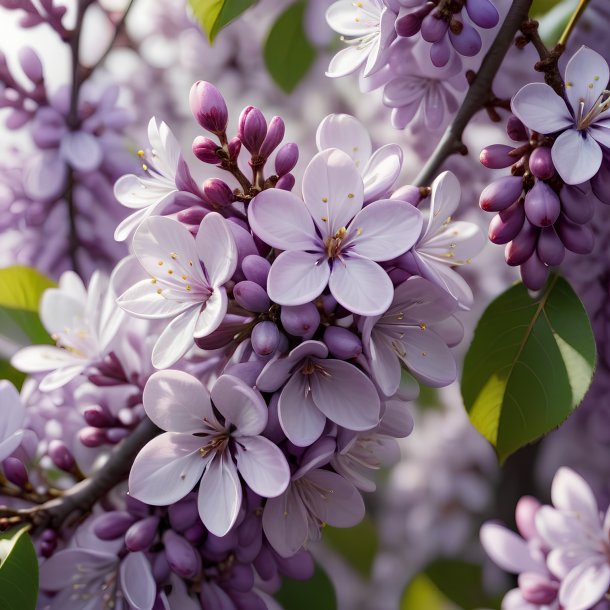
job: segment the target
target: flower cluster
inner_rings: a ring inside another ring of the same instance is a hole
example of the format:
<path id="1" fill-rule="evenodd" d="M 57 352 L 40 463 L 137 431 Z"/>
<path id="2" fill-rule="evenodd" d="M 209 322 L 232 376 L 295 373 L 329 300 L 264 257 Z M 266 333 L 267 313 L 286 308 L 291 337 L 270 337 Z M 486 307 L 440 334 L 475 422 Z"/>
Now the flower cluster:
<path id="1" fill-rule="evenodd" d="M 522 608 L 530 610 L 591 610 L 604 600 L 610 585 L 610 564 L 608 559 L 609 513 L 604 516 L 599 510 L 595 497 L 585 480 L 575 472 L 565 467 L 556 472 L 551 491 L 553 506 L 542 506 L 534 497 L 524 496 L 516 506 L 516 521 L 520 536 L 498 524 L 486 523 L 481 530 L 481 541 L 489 556 L 504 570 L 519 575 L 517 588 L 508 593 L 503 602 L 504 608 Z"/>

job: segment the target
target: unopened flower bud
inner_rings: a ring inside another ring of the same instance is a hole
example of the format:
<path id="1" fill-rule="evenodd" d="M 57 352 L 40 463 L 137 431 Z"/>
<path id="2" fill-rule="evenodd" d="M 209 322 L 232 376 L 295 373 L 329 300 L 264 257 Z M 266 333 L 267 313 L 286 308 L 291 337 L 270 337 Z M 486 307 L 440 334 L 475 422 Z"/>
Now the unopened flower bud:
<path id="1" fill-rule="evenodd" d="M 535 518 L 539 508 L 541 507 L 541 503 L 535 498 L 531 496 L 524 496 L 517 502 L 515 514 L 515 519 L 517 527 L 522 536 L 527 540 L 537 537 L 538 533 L 535 524 Z"/>
<path id="2" fill-rule="evenodd" d="M 184 578 L 193 578 L 201 571 L 201 558 L 197 550 L 183 537 L 179 535 L 172 530 L 167 530 L 163 536 L 163 542 L 165 546 L 165 555 L 172 571 Z"/>
<path id="3" fill-rule="evenodd" d="M 480 154 L 480 160 L 481 164 L 490 169 L 501 169 L 509 167 L 515 163 L 517 159 L 509 154 L 514 150 L 511 146 L 500 144 L 494 144 L 483 149 Z"/>
<path id="4" fill-rule="evenodd" d="M 199 544 L 202 540 L 206 534 L 206 530 L 201 521 L 197 520 L 195 523 L 185 530 L 183 534 L 186 540 L 195 545 Z"/>
<path id="5" fill-rule="evenodd" d="M 37 53 L 30 47 L 27 46 L 20 49 L 18 55 L 20 65 L 28 79 L 34 84 L 38 84 L 42 82 L 44 78 L 43 67 L 40 59 Z"/>
<path id="6" fill-rule="evenodd" d="M 257 108 L 253 106 L 247 106 L 241 113 L 239 120 L 238 136 L 245 148 L 253 155 L 258 154 L 267 132 L 267 125 L 263 113 Z"/>
<path id="7" fill-rule="evenodd" d="M 202 162 L 215 165 L 220 163 L 220 160 L 217 154 L 217 152 L 219 145 L 209 138 L 202 136 L 197 136 L 194 140 L 192 146 L 193 154 Z"/>
<path id="8" fill-rule="evenodd" d="M 75 468 L 76 464 L 73 454 L 61 440 L 55 439 L 50 441 L 47 453 L 56 467 L 67 472 L 71 472 Z"/>
<path id="9" fill-rule="evenodd" d="M 199 226 L 199 225 L 207 213 L 207 210 L 206 210 L 200 206 L 192 206 L 192 207 L 179 211 L 176 216 L 178 221 L 186 225 Z"/>
<path id="10" fill-rule="evenodd" d="M 146 551 L 153 543 L 157 534 L 159 520 L 159 516 L 150 516 L 133 523 L 127 530 L 125 534 L 125 544 L 128 550 L 133 552 Z"/>
<path id="11" fill-rule="evenodd" d="M 531 152 L 528 163 L 531 173 L 537 178 L 544 180 L 549 179 L 554 175 L 555 170 L 551 156 L 551 149 L 547 147 L 538 147 Z"/>
<path id="12" fill-rule="evenodd" d="M 267 283 L 267 279 L 271 265 L 267 259 L 257 255 L 247 255 L 242 262 L 242 270 L 246 278 L 251 281 L 256 283 L 263 288 L 266 289 Z"/>
<path id="13" fill-rule="evenodd" d="M 231 189 L 224 181 L 217 178 L 210 178 L 204 182 L 202 188 L 205 201 L 215 207 L 223 207 L 229 205 L 235 201 L 235 198 Z"/>
<path id="14" fill-rule="evenodd" d="M 506 244 L 517 236 L 523 226 L 525 218 L 525 213 L 522 201 L 518 201 L 495 216 L 490 223 L 488 235 L 491 242 L 497 244 Z"/>
<path id="15" fill-rule="evenodd" d="M 152 555 L 151 565 L 153 577 L 158 584 L 166 583 L 171 574 L 171 569 L 167 559 L 164 553 L 156 553 Z"/>
<path id="16" fill-rule="evenodd" d="M 79 439 L 81 443 L 87 447 L 92 448 L 98 447 L 108 442 L 106 435 L 106 431 L 102 429 L 98 428 L 90 427 L 86 427 L 81 429 L 79 433 Z"/>
<path id="17" fill-rule="evenodd" d="M 521 142 L 529 140 L 527 130 L 522 122 L 516 116 L 512 115 L 507 120 L 506 130 L 508 137 L 514 141 Z"/>
<path id="18" fill-rule="evenodd" d="M 314 560 L 311 554 L 303 549 L 291 557 L 287 558 L 283 558 L 276 554 L 275 556 L 279 572 L 287 578 L 304 581 L 310 579 L 313 575 L 315 568 Z"/>
<path id="19" fill-rule="evenodd" d="M 289 173 L 295 167 L 299 157 L 299 153 L 298 146 L 294 143 L 286 143 L 279 150 L 275 158 L 275 170 L 277 175 L 281 177 Z"/>
<path id="20" fill-rule="evenodd" d="M 394 191 L 390 197 L 390 199 L 403 201 L 410 204 L 414 206 L 418 206 L 422 199 L 422 193 L 420 188 L 416 186 L 410 185 L 405 185 Z"/>
<path id="21" fill-rule="evenodd" d="M 436 42 L 442 38 L 446 33 L 449 26 L 448 22 L 446 20 L 437 18 L 436 13 L 431 13 L 424 18 L 421 23 L 421 35 L 424 40 L 431 43 Z"/>
<path id="22" fill-rule="evenodd" d="M 175 531 L 182 532 L 190 527 L 199 520 L 196 498 L 188 497 L 168 507 L 168 513 L 170 524 Z"/>
<path id="23" fill-rule="evenodd" d="M 490 0 L 469 0 L 466 4 L 466 8 L 468 15 L 475 24 L 482 28 L 487 29 L 495 27 L 499 21 L 499 15 L 498 11 L 494 5 Z"/>
<path id="24" fill-rule="evenodd" d="M 539 229 L 533 225 L 525 218 L 521 231 L 511 242 L 507 243 L 505 250 L 505 261 L 511 266 L 517 266 L 523 264 L 534 252 L 536 246 L 539 233 Z"/>
<path id="25" fill-rule="evenodd" d="M 264 288 L 259 284 L 249 280 L 244 280 L 234 285 L 233 294 L 235 300 L 240 306 L 249 311 L 259 313 L 265 312 L 269 309 L 271 302 Z"/>
<path id="26" fill-rule="evenodd" d="M 561 205 L 558 196 L 548 184 L 538 179 L 530 191 L 526 193 L 524 207 L 527 218 L 533 224 L 540 227 L 545 227 L 554 224 L 558 218 L 561 211 Z"/>
<path id="27" fill-rule="evenodd" d="M 228 144 L 229 156 L 232 161 L 235 161 L 239 155 L 241 148 L 242 143 L 238 136 L 230 140 Z"/>
<path id="28" fill-rule="evenodd" d="M 3 468 L 6 479 L 18 487 L 25 488 L 29 481 L 28 473 L 26 468 L 22 461 L 15 457 L 7 457 L 3 462 Z"/>
<path id="29" fill-rule="evenodd" d="M 292 174 L 288 173 L 280 177 L 275 187 L 282 190 L 291 191 L 295 184 L 295 178 Z"/>
<path id="30" fill-rule="evenodd" d="M 556 581 L 551 581 L 548 576 L 531 572 L 526 572 L 519 575 L 518 581 L 519 589 L 524 600 L 529 604 L 546 606 L 551 604 L 556 601 L 560 583 Z"/>
<path id="31" fill-rule="evenodd" d="M 410 37 L 415 35 L 420 31 L 422 24 L 424 18 L 428 15 L 435 5 L 430 3 L 425 3 L 425 5 L 416 10 L 409 13 L 399 18 L 396 22 L 396 31 L 399 36 L 406 37 Z"/>
<path id="32" fill-rule="evenodd" d="M 234 590 L 244 593 L 249 593 L 254 585 L 254 574 L 251 565 L 246 565 L 239 563 L 235 563 L 230 571 L 229 580 L 229 585 L 233 591 Z"/>
<path id="33" fill-rule="evenodd" d="M 279 145 L 284 137 L 285 129 L 284 121 L 278 116 L 275 116 L 270 120 L 266 135 L 260 147 L 259 155 L 267 160 L 270 155 Z"/>
<path id="34" fill-rule="evenodd" d="M 225 132 L 228 120 L 228 111 L 224 98 L 215 86 L 208 82 L 204 81 L 198 81 L 192 86 L 189 97 L 190 108 L 193 115 L 203 128 L 215 134 L 220 134 Z"/>
<path id="35" fill-rule="evenodd" d="M 311 337 L 320 324 L 320 315 L 316 306 L 312 303 L 306 303 L 306 304 L 294 306 L 282 306 L 280 316 L 281 322 L 285 330 L 292 335 L 300 337 Z"/>
<path id="36" fill-rule="evenodd" d="M 328 348 L 330 353 L 335 357 L 344 360 L 355 358 L 362 353 L 362 343 L 358 336 L 346 329 L 336 326 L 328 326 L 325 331 L 323 339 Z"/>
<path id="37" fill-rule="evenodd" d="M 96 519 L 93 529 L 94 534 L 101 540 L 114 540 L 124 535 L 127 531 L 135 522 L 136 518 L 128 512 L 118 511 L 112 511 L 101 516 Z"/>
<path id="38" fill-rule="evenodd" d="M 456 34 L 449 28 L 449 37 L 453 46 L 458 53 L 466 57 L 472 57 L 478 54 L 482 46 L 482 40 L 478 31 L 472 26 L 466 22 L 463 22 L 460 32 Z"/>
<path id="39" fill-rule="evenodd" d="M 564 258 L 565 254 L 565 248 L 553 226 L 542 228 L 538 241 L 537 248 L 538 257 L 547 265 L 552 266 L 556 266 L 560 265 Z"/>
<path id="40" fill-rule="evenodd" d="M 126 428 L 118 427 L 113 428 L 106 429 L 106 438 L 108 443 L 112 444 L 116 444 L 122 440 L 129 435 L 130 431 Z"/>
<path id="41" fill-rule="evenodd" d="M 483 211 L 495 212 L 503 210 L 507 208 L 515 202 L 520 196 L 523 190 L 522 183 L 522 178 L 518 176 L 507 176 L 498 179 L 489 184 L 482 192 L 480 196 L 479 205 Z"/>
<path id="42" fill-rule="evenodd" d="M 572 221 L 578 224 L 585 224 L 591 220 L 594 214 L 595 208 L 595 201 L 590 191 L 581 185 L 574 186 L 568 185 L 564 185 L 559 194 L 563 213 Z"/>
<path id="43" fill-rule="evenodd" d="M 545 284 L 549 273 L 549 269 L 539 258 L 535 252 L 526 261 L 521 264 L 520 271 L 523 282 L 528 289 L 533 290 L 540 290 Z"/>
<path id="44" fill-rule="evenodd" d="M 109 427 L 114 422 L 110 414 L 102 407 L 98 405 L 95 405 L 88 407 L 84 410 L 83 417 L 88 425 L 97 428 Z"/>
<path id="45" fill-rule="evenodd" d="M 587 254 L 592 251 L 594 244 L 594 236 L 591 228 L 587 225 L 579 225 L 572 222 L 562 215 L 557 223 L 555 227 L 558 234 L 562 242 L 568 250 L 577 254 Z"/>
<path id="46" fill-rule="evenodd" d="M 272 354 L 277 349 L 280 339 L 280 333 L 276 323 L 269 321 L 261 321 L 253 329 L 251 335 L 251 340 L 252 346 L 256 354 L 260 356 L 267 356 Z"/>

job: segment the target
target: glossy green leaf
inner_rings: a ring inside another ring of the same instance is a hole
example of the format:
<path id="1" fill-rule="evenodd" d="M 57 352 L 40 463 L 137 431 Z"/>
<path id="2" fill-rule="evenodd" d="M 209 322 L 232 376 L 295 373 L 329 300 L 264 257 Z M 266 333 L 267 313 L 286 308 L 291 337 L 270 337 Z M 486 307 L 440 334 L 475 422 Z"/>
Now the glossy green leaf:
<path id="1" fill-rule="evenodd" d="M 220 30 L 226 26 L 254 4 L 256 0 L 188 0 L 190 6 L 194 14 L 210 42 L 212 43 Z"/>
<path id="2" fill-rule="evenodd" d="M 535 440 L 560 425 L 582 400 L 590 384 L 594 372 L 596 357 L 595 341 L 587 315 L 582 304 L 566 280 L 552 275 L 540 299 L 532 300 L 522 283 L 515 285 L 491 303 L 479 321 L 472 343 L 465 359 L 462 381 L 462 396 L 472 424 L 494 446 L 501 461 L 521 447 Z"/>
<path id="3" fill-rule="evenodd" d="M 54 282 L 33 268 L 18 266 L 13 266 L 0 269 L 0 337 L 19 346 L 52 342 L 47 332 L 41 324 L 38 313 L 40 298 L 46 289 L 55 286 Z"/>
<path id="4" fill-rule="evenodd" d="M 317 565 L 313 578 L 306 581 L 299 581 L 284 579 L 280 590 L 275 596 L 279 603 L 287 610 L 336 610 L 337 605 L 335 592 L 332 584 L 325 572 Z"/>
<path id="5" fill-rule="evenodd" d="M 264 47 L 264 55 L 265 63 L 270 74 L 279 87 L 287 93 L 292 92 L 309 70 L 316 57 L 316 51 L 307 38 L 304 31 L 303 21 L 307 3 L 303 0 L 299 0 L 287 8 L 279 17 L 271 29 Z"/>
<path id="6" fill-rule="evenodd" d="M 365 577 L 369 575 L 378 549 L 378 544 L 377 531 L 371 519 L 367 516 L 357 526 L 350 528 L 339 528 L 327 527 L 324 531 L 324 540 L 350 564 Z"/>
<path id="7" fill-rule="evenodd" d="M 30 537 L 27 532 L 28 526 L 9 530 L 0 534 L 0 610 L 32 610 L 36 608 L 38 593 L 38 564 L 35 550 Z"/>

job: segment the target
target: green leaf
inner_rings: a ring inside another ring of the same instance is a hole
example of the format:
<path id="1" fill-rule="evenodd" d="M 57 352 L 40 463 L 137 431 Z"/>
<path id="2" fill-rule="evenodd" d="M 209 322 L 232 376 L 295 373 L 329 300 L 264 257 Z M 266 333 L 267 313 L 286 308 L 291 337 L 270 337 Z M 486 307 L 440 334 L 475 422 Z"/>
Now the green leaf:
<path id="1" fill-rule="evenodd" d="M 38 593 L 38 564 L 35 550 L 30 537 L 27 532 L 29 525 L 4 532 L 0 534 L 0 610 L 32 610 L 36 608 Z"/>
<path id="2" fill-rule="evenodd" d="M 307 73 L 316 57 L 316 51 L 309 41 L 305 34 L 303 24 L 307 1 L 299 0 L 287 8 L 279 17 L 269 32 L 264 48 L 264 60 L 270 74 L 278 86 L 286 93 L 291 93 Z"/>
<path id="3" fill-rule="evenodd" d="M 400 605 L 400 610 L 459 610 L 456 606 L 449 601 L 426 575 L 421 573 L 411 580 L 404 593 Z"/>
<path id="4" fill-rule="evenodd" d="M 370 518 L 365 517 L 359 524 L 351 528 L 339 528 L 327 527 L 324 531 L 324 540 L 335 550 L 349 563 L 365 577 L 369 575 L 377 552 L 378 546 L 377 531 Z"/>
<path id="5" fill-rule="evenodd" d="M 33 268 L 18 266 L 14 266 L 0 269 L 0 336 L 11 342 L 22 346 L 31 344 L 52 343 L 51 339 L 39 320 L 38 309 L 41 296 L 46 289 L 55 286 L 54 282 Z"/>
<path id="6" fill-rule="evenodd" d="M 531 7 L 529 12 L 531 16 L 539 17 L 543 16 L 551 10 L 557 5 L 561 4 L 562 0 L 534 0 Z"/>
<path id="7" fill-rule="evenodd" d="M 190 6 L 194 14 L 210 42 L 213 43 L 219 31 L 239 16 L 254 4 L 256 0 L 188 0 Z"/>
<path id="8" fill-rule="evenodd" d="M 277 599 L 282 606 L 288 610 L 335 610 L 337 606 L 336 597 L 333 585 L 323 570 L 317 565 L 312 579 L 305 581 L 299 581 L 284 579 L 282 586 L 276 596 Z"/>
<path id="9" fill-rule="evenodd" d="M 19 390 L 20 390 L 26 377 L 26 374 L 19 371 L 10 365 L 8 361 L 0 359 L 0 380 L 7 380 L 11 382 Z"/>
<path id="10" fill-rule="evenodd" d="M 472 424 L 495 448 L 502 463 L 510 454 L 560 425 L 582 400 L 590 384 L 595 367 L 596 349 L 594 337 L 584 307 L 566 280 L 553 274 L 540 298 L 534 302 L 521 282 L 512 287 L 491 303 L 479 321 L 472 343 L 465 359 L 462 381 L 462 396 Z"/>

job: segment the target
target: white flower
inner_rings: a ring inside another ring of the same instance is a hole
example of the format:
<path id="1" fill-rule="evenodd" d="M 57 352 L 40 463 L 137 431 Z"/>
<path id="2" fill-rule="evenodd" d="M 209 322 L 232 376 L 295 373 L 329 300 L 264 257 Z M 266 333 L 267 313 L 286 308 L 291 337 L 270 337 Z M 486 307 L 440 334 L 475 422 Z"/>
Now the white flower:
<path id="1" fill-rule="evenodd" d="M 13 385 L 8 380 L 0 380 L 0 411 L 3 415 L 0 419 L 0 462 L 10 456 L 17 448 L 20 444 L 24 434 L 23 428 L 25 417 L 25 408 L 22 403 L 19 394 Z"/>

